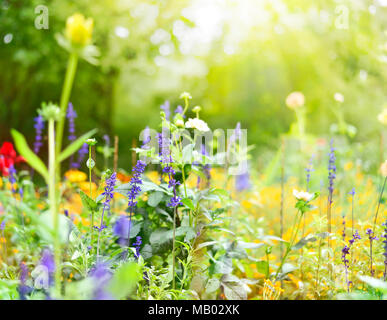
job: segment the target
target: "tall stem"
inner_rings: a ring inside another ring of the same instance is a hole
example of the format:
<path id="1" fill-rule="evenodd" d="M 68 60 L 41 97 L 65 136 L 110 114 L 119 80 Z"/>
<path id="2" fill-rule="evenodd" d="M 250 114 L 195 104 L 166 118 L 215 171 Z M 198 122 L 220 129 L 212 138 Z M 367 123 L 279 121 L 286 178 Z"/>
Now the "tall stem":
<path id="1" fill-rule="evenodd" d="M 55 131 L 54 120 L 50 119 L 48 123 L 49 147 L 49 180 L 48 184 L 49 190 L 48 189 L 50 205 L 50 210 L 53 221 L 54 241 L 54 257 L 56 269 L 55 270 L 55 289 L 57 294 L 60 295 L 60 278 L 61 274 L 60 261 L 60 244 L 58 231 L 58 226 L 59 218 L 57 210 L 57 206 L 56 202 L 57 198 L 56 189 L 56 176 L 55 143 L 54 139 L 55 135 Z"/>
<path id="2" fill-rule="evenodd" d="M 176 224 L 176 215 L 177 207 L 174 207 L 174 211 L 173 226 L 173 240 L 172 257 L 172 288 L 175 289 L 175 242 Z"/>
<path id="3" fill-rule="evenodd" d="M 92 159 L 91 152 L 91 145 L 89 145 L 89 156 L 88 160 L 89 176 L 89 195 L 91 199 L 93 198 L 92 193 L 92 168 L 91 163 Z M 94 212 L 92 209 L 91 214 L 91 230 L 90 228 L 91 236 L 91 241 L 90 245 L 92 245 L 93 240 L 94 236 Z"/>
<path id="4" fill-rule="evenodd" d="M 290 252 L 295 240 L 297 237 L 298 231 L 301 223 L 302 217 L 303 215 L 301 214 L 298 220 L 298 216 L 300 212 L 300 211 L 298 211 L 296 216 L 295 221 L 293 228 L 292 233 L 290 240 L 290 242 L 287 247 L 286 251 L 283 257 L 280 265 L 275 275 L 274 279 L 276 282 L 279 272 L 281 271 L 284 264 Z M 293 232 L 294 228 L 295 230 L 294 235 Z"/>
<path id="5" fill-rule="evenodd" d="M 377 220 L 378 213 L 379 211 L 380 205 L 382 198 L 386 183 L 387 179 L 387 175 L 384 180 L 382 188 L 380 194 L 378 203 L 377 208 L 375 215 L 373 229 L 373 233 L 375 232 L 375 228 Z"/>
<path id="6" fill-rule="evenodd" d="M 70 96 L 75 75 L 77 66 L 78 59 L 78 55 L 75 53 L 71 53 L 68 62 L 61 96 L 60 105 L 61 114 L 57 125 L 56 140 L 56 155 L 58 156 L 61 150 L 62 146 L 62 142 L 67 109 Z M 59 178 L 60 176 L 60 165 L 58 165 L 56 171 Z"/>
<path id="7" fill-rule="evenodd" d="M 98 235 L 97 250 L 97 262 L 99 262 L 99 256 L 100 242 L 100 238 L 103 225 L 104 214 L 105 210 L 105 206 L 104 204 L 103 209 L 101 219 L 100 227 L 98 231 L 99 231 Z"/>

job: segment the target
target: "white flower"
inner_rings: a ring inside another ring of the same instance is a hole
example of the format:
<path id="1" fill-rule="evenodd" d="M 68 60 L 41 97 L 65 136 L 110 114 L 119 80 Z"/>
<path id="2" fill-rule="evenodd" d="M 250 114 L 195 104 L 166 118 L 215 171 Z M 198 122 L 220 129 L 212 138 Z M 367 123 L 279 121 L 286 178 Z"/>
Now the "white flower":
<path id="1" fill-rule="evenodd" d="M 197 118 L 191 119 L 193 118 L 189 118 L 189 120 L 185 123 L 185 127 L 187 128 L 191 128 L 196 129 L 203 132 L 210 131 L 210 130 L 206 122 Z"/>
<path id="2" fill-rule="evenodd" d="M 175 122 L 176 126 L 182 128 L 184 127 L 184 121 L 180 119 L 177 119 Z"/>
<path id="3" fill-rule="evenodd" d="M 295 189 L 293 189 L 293 194 L 297 200 L 302 200 L 306 202 L 310 201 L 314 196 L 314 194 L 311 194 L 307 192 L 302 191 L 298 191 Z"/>
<path id="4" fill-rule="evenodd" d="M 286 99 L 286 105 L 291 109 L 296 109 L 304 106 L 305 100 L 303 93 L 299 92 L 293 92 L 289 94 Z"/>
<path id="5" fill-rule="evenodd" d="M 334 94 L 334 100 L 338 102 L 343 103 L 344 101 L 344 97 L 340 92 L 339 94 L 338 92 Z"/>

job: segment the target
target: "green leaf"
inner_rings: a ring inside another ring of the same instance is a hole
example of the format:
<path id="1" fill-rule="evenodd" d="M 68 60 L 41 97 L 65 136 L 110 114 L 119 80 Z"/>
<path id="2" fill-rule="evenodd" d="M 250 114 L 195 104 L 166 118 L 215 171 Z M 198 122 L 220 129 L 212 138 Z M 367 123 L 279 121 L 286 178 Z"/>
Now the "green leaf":
<path id="1" fill-rule="evenodd" d="M 182 202 L 185 206 L 193 211 L 195 211 L 195 208 L 193 203 L 191 199 L 187 198 L 184 198 L 183 200 L 182 198 Z"/>
<path id="2" fill-rule="evenodd" d="M 122 299 L 128 296 L 135 288 L 142 275 L 139 266 L 135 263 L 129 262 L 118 269 L 109 284 L 109 291 L 111 292 L 115 299 Z"/>
<path id="3" fill-rule="evenodd" d="M 292 247 L 293 250 L 297 250 L 301 248 L 310 242 L 314 242 L 318 239 L 312 236 L 307 236 L 309 237 L 304 237 L 297 243 Z"/>
<path id="4" fill-rule="evenodd" d="M 221 284 L 223 288 L 225 297 L 229 300 L 247 300 L 247 293 L 246 289 L 244 285 L 237 277 L 230 275 L 224 275 L 221 280 Z"/>
<path id="5" fill-rule="evenodd" d="M 24 136 L 21 133 L 14 129 L 11 129 L 11 133 L 15 143 L 15 146 L 20 155 L 25 159 L 30 166 L 43 176 L 47 183 L 48 179 L 48 172 L 47 168 L 43 162 L 29 147 L 26 141 Z"/>
<path id="6" fill-rule="evenodd" d="M 256 262 L 257 270 L 258 272 L 263 274 L 267 274 L 268 270 L 268 262 L 263 260 Z"/>
<path id="7" fill-rule="evenodd" d="M 155 207 L 163 200 L 164 194 L 163 192 L 157 191 L 158 192 L 154 192 L 149 195 L 148 200 L 147 202 L 149 206 L 154 207 Z"/>
<path id="8" fill-rule="evenodd" d="M 86 194 L 81 190 L 79 190 L 79 194 L 81 198 L 83 204 L 90 212 L 94 212 L 97 211 L 98 207 L 98 203 L 96 202 L 92 199 Z"/>
<path id="9" fill-rule="evenodd" d="M 58 163 L 63 161 L 69 157 L 79 149 L 80 149 L 87 139 L 91 138 L 98 130 L 99 129 L 93 129 L 80 137 L 68 146 L 61 152 L 57 159 Z"/>

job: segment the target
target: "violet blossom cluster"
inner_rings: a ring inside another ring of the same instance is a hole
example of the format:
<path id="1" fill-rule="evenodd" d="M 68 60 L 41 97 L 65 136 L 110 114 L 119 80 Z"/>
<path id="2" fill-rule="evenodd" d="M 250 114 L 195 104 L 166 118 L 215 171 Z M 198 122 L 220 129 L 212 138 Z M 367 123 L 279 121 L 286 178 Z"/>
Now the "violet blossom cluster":
<path id="1" fill-rule="evenodd" d="M 329 184 L 328 188 L 329 192 L 329 201 L 331 205 L 332 203 L 332 197 L 334 189 L 334 181 L 336 177 L 336 164 L 335 149 L 333 146 L 333 139 L 331 139 L 330 144 L 330 149 L 328 167 L 328 176 Z"/>
<path id="2" fill-rule="evenodd" d="M 384 273 L 384 280 L 386 280 L 387 274 L 387 219 L 386 222 L 383 224 L 384 228 L 384 232 L 382 236 L 384 238 L 383 242 L 383 246 L 384 252 L 383 251 L 384 261 L 385 268 Z"/>
<path id="3" fill-rule="evenodd" d="M 307 193 L 309 191 L 309 187 L 311 176 L 311 171 L 312 173 L 314 171 L 313 166 L 313 160 L 315 155 L 313 154 L 310 159 L 307 168 L 305 169 L 306 173 L 306 189 Z"/>
<path id="4" fill-rule="evenodd" d="M 167 174 L 169 179 L 168 186 L 173 189 L 173 196 L 167 204 L 168 207 L 177 207 L 178 205 L 182 205 L 181 199 L 177 194 L 176 187 L 181 183 L 174 179 L 175 171 L 172 166 L 173 160 L 171 155 L 170 146 L 170 140 L 167 136 L 165 130 L 161 130 L 163 132 L 158 134 L 159 150 L 159 156 L 161 157 L 160 161 L 161 165 L 164 165 L 162 172 Z"/>
<path id="5" fill-rule="evenodd" d="M 170 118 L 170 103 L 167 99 L 167 101 L 165 101 L 163 105 L 160 106 L 160 108 L 163 112 L 164 111 L 166 119 L 169 120 Z"/>
<path id="6" fill-rule="evenodd" d="M 77 116 L 77 114 L 71 102 L 69 102 L 68 108 L 67 110 L 66 117 L 68 120 L 69 125 L 68 126 L 68 130 L 69 136 L 68 134 L 68 139 L 70 142 L 70 143 L 76 140 L 76 138 L 75 119 Z M 73 155 L 71 155 L 70 162 L 70 168 L 73 168 L 77 167 L 77 163 L 73 161 L 75 160 L 74 159 Z"/>
<path id="7" fill-rule="evenodd" d="M 133 169 L 133 175 L 130 182 L 130 189 L 127 194 L 128 198 L 128 204 L 130 216 L 129 218 L 128 231 L 128 247 L 130 244 L 130 238 L 131 222 L 132 214 L 134 211 L 136 207 L 137 203 L 136 199 L 139 194 L 141 190 L 142 181 L 141 176 L 145 169 L 146 165 L 142 160 L 138 160 L 135 167 Z"/>
<path id="8" fill-rule="evenodd" d="M 34 118 L 34 126 L 36 135 L 35 136 L 35 141 L 33 147 L 35 155 L 39 153 L 40 149 L 43 146 L 42 139 L 43 141 L 42 134 L 45 127 L 45 121 L 42 115 L 38 115 L 38 116 Z"/>
<path id="9" fill-rule="evenodd" d="M 114 189 L 116 182 L 116 173 L 114 172 L 106 181 L 106 185 L 102 194 L 105 198 L 103 202 L 103 209 L 101 219 L 101 224 L 99 228 L 96 226 L 94 227 L 100 231 L 103 231 L 101 230 L 107 227 L 103 225 L 103 220 L 105 211 L 109 211 L 110 209 L 110 203 L 114 196 Z"/>

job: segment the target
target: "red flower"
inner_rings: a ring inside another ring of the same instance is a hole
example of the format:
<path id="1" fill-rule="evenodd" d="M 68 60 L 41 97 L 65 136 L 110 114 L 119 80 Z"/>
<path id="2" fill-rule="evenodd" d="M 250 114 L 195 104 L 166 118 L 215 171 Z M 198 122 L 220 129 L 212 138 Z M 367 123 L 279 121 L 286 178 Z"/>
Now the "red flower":
<path id="1" fill-rule="evenodd" d="M 3 176 L 8 176 L 9 172 L 9 168 L 20 162 L 24 162 L 25 161 L 23 157 L 17 155 L 12 143 L 8 142 L 4 142 L 0 149 L 0 172 L 1 172 Z"/>

